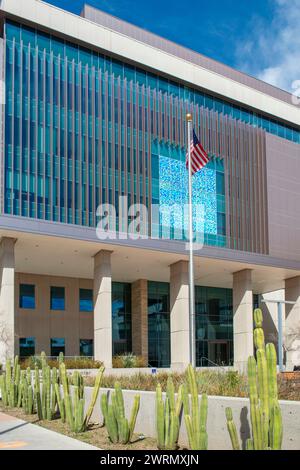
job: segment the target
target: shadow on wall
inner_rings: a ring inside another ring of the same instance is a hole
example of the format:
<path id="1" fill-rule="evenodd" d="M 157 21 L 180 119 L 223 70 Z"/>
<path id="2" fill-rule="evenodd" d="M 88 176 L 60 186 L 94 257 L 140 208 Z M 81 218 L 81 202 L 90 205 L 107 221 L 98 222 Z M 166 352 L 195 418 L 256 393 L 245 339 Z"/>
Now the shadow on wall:
<path id="1" fill-rule="evenodd" d="M 261 307 L 263 314 L 263 326 L 265 334 L 265 338 L 266 342 L 270 342 L 274 343 L 276 350 L 278 347 L 278 331 L 277 326 L 275 323 L 272 315 L 269 308 L 268 308 L 267 304 L 262 304 Z M 276 312 L 277 315 L 277 310 Z M 276 308 L 277 309 L 277 305 Z"/>
<path id="2" fill-rule="evenodd" d="M 242 449 L 245 450 L 246 448 L 246 442 L 248 438 L 251 438 L 250 424 L 248 418 L 248 410 L 247 406 L 246 406 L 241 409 L 240 416 L 240 430 L 239 428 L 242 445 Z"/>

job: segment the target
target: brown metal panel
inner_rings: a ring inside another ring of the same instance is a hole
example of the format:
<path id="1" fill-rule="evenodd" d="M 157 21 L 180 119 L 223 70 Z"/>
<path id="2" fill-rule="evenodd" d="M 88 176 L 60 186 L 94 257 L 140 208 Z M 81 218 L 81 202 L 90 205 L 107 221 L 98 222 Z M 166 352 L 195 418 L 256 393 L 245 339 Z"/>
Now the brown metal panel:
<path id="1" fill-rule="evenodd" d="M 269 225 L 268 218 L 268 198 L 267 177 L 267 173 L 266 150 L 266 134 L 264 131 L 260 131 L 260 137 L 262 157 L 262 167 L 263 183 L 262 181 L 263 187 L 263 205 L 264 213 L 263 217 L 264 227 L 264 240 L 263 253 L 269 254 L 269 233 L 268 229 Z"/>

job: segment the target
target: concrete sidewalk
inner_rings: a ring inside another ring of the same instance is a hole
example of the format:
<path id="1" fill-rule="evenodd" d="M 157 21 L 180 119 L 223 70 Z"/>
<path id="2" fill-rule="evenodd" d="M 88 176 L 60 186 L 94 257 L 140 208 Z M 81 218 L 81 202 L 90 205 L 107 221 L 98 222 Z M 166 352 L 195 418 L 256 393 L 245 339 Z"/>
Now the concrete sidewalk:
<path id="1" fill-rule="evenodd" d="M 47 429 L 27 422 L 0 412 L 0 450 L 99 450 L 98 448 Z"/>

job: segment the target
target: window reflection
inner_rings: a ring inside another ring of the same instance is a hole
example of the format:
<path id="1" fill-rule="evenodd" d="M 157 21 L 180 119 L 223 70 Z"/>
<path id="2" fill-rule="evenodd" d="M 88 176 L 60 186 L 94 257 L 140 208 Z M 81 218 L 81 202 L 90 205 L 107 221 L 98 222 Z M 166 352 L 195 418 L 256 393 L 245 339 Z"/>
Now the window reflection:
<path id="1" fill-rule="evenodd" d="M 156 367 L 170 367 L 170 301 L 169 284 L 167 283 L 149 281 L 148 284 L 148 361 L 151 366 Z"/>

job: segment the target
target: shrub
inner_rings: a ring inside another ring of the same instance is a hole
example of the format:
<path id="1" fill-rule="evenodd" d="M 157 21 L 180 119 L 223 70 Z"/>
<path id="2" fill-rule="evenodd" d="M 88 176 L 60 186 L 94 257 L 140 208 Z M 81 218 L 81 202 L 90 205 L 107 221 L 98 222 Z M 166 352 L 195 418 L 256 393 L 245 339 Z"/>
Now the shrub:
<path id="1" fill-rule="evenodd" d="M 147 364 L 145 359 L 141 356 L 137 356 L 131 353 L 127 353 L 129 354 L 120 355 L 113 357 L 112 364 L 113 364 L 113 368 L 140 368 L 147 367 Z"/>
<path id="2" fill-rule="evenodd" d="M 67 369 L 99 369 L 103 365 L 101 361 L 96 361 L 89 358 L 81 357 L 76 357 L 72 358 L 67 358 L 63 361 Z M 40 370 L 42 367 L 42 362 L 40 356 L 32 356 L 24 360 L 20 361 L 21 369 L 26 369 L 30 366 L 30 369 L 34 369 L 36 365 Z M 60 361 L 61 360 L 59 357 L 56 359 L 48 359 L 47 364 L 51 367 L 59 367 Z"/>

